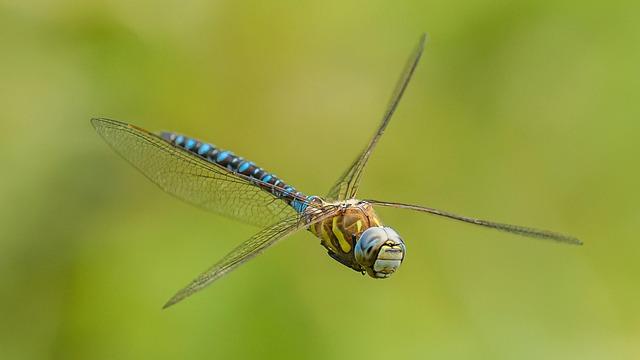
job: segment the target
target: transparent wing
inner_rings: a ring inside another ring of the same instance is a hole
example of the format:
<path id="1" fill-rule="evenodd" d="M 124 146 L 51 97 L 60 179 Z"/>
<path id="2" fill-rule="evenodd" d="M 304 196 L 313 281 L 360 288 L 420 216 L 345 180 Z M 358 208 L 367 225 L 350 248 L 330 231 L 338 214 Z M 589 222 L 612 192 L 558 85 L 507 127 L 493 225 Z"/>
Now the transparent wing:
<path id="1" fill-rule="evenodd" d="M 219 278 L 223 276 L 239 266 L 253 258 L 280 240 L 293 233 L 335 214 L 337 208 L 329 206 L 322 210 L 317 210 L 315 214 L 303 218 L 297 217 L 290 218 L 268 227 L 259 232 L 234 249 L 212 267 L 201 274 L 196 278 L 187 286 L 178 292 L 165 304 L 163 308 L 171 306 L 181 301 L 206 287 Z"/>
<path id="2" fill-rule="evenodd" d="M 110 119 L 91 119 L 92 123 L 96 130 L 113 149 L 156 184 L 165 191 L 185 201 L 210 211 L 225 215 L 251 224 L 265 226 L 293 216 L 297 213 L 284 202 L 255 185 L 259 180 L 246 178 L 243 174 L 233 173 L 222 167 L 198 157 L 180 148 L 175 147 L 158 136 L 138 127 Z"/>
<path id="3" fill-rule="evenodd" d="M 367 162 L 377 143 L 383 134 L 398 105 L 401 98 L 411 78 L 423 52 L 426 40 L 426 34 L 422 34 L 416 49 L 410 58 L 398 81 L 380 125 L 375 134 L 365 149 L 337 181 L 330 190 L 327 196 L 328 199 L 342 200 L 354 198 L 357 193 L 362 172 Z"/>
<path id="4" fill-rule="evenodd" d="M 582 241 L 574 237 L 549 231 L 514 225 L 500 223 L 483 220 L 457 215 L 449 212 L 421 206 L 400 203 L 372 200 L 364 200 L 375 205 L 385 206 L 419 211 L 452 219 L 468 223 L 498 230 L 510 233 L 528 237 L 544 239 L 575 245 L 583 245 Z"/>

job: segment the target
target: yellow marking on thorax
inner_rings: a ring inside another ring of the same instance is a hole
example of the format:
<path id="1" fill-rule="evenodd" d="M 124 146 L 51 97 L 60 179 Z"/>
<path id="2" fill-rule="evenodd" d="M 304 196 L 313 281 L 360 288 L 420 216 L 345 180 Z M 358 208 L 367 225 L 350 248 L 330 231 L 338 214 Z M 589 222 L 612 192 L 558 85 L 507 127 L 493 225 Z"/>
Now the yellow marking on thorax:
<path id="1" fill-rule="evenodd" d="M 331 236 L 328 234 L 324 225 L 324 222 L 322 222 L 317 225 L 321 227 L 320 228 L 321 233 L 320 236 L 321 238 L 327 246 L 329 246 L 331 250 L 335 253 L 339 251 L 338 250 L 333 244 L 331 240 Z"/>
<path id="2" fill-rule="evenodd" d="M 317 224 L 314 224 L 310 226 L 309 229 L 312 233 L 313 234 L 316 236 L 318 236 L 318 234 L 316 230 L 316 228 Z"/>
<path id="3" fill-rule="evenodd" d="M 362 225 L 362 221 L 360 220 L 359 219 L 356 223 L 357 232 L 360 233 L 361 231 Z"/>
<path id="4" fill-rule="evenodd" d="M 339 242 L 340 246 L 344 253 L 348 253 L 351 249 L 351 245 L 348 243 L 339 227 L 337 222 L 338 220 L 338 216 L 333 217 L 332 227 L 332 231 L 334 235 L 335 235 Z"/>

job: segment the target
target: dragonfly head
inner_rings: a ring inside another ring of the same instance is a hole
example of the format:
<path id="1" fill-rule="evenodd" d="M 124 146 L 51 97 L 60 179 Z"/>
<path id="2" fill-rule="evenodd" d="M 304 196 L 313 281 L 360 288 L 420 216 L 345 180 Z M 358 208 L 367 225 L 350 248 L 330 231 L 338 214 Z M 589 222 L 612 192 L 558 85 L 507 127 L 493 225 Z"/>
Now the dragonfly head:
<path id="1" fill-rule="evenodd" d="M 370 227 L 361 234 L 356 243 L 354 251 L 356 262 L 364 268 L 369 276 L 376 278 L 387 278 L 397 270 L 403 261 L 406 251 L 405 245 L 401 237 L 392 229 L 388 227 Z"/>

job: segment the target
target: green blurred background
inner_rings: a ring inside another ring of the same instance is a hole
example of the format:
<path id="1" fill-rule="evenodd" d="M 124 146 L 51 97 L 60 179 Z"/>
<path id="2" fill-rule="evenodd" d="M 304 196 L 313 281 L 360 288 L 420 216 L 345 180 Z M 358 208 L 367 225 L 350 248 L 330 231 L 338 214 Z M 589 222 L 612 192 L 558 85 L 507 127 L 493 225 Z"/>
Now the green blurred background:
<path id="1" fill-rule="evenodd" d="M 640 359 L 639 223 L 640 33 L 637 2 L 527 1 L 300 2 L 220 1 L 0 1 L 0 184 L 0 359 L 232 359 L 427 358 L 452 359 Z M 360 196 L 421 204 L 488 219 L 557 230 L 581 237 L 587 245 L 574 247 L 516 237 L 415 213 L 380 208 L 379 214 L 405 238 L 409 254 L 401 270 L 391 280 L 375 282 L 332 261 L 309 233 L 299 233 L 194 297 L 166 311 L 159 310 L 167 298 L 257 229 L 192 207 L 166 195 L 110 150 L 89 125 L 90 116 L 112 117 L 153 130 L 175 130 L 205 139 L 254 160 L 305 192 L 323 194 L 372 135 L 402 66 L 423 30 L 431 37 L 417 73 L 365 174 Z"/>

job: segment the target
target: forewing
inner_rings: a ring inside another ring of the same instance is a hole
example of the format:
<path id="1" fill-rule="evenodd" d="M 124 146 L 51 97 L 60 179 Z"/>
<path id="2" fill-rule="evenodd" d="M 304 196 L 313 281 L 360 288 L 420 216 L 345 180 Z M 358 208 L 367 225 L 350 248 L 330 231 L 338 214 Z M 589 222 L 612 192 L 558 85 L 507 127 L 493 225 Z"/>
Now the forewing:
<path id="1" fill-rule="evenodd" d="M 409 59 L 400 77 L 389 102 L 379 127 L 367 146 L 360 155 L 355 159 L 351 165 L 336 182 L 330 190 L 327 196 L 328 199 L 342 200 L 354 198 L 357 193 L 362 172 L 370 156 L 379 140 L 382 136 L 395 111 L 402 96 L 413 74 L 423 52 L 426 40 L 426 34 L 423 33 L 415 50 Z"/>
<path id="2" fill-rule="evenodd" d="M 295 211 L 283 201 L 254 185 L 257 179 L 249 179 L 239 173 L 233 173 L 222 167 L 204 160 L 183 149 L 175 147 L 158 136 L 138 127 L 110 119 L 92 119 L 92 123 L 96 130 L 114 150 L 165 191 L 183 200 L 207 210 L 222 214 L 251 224 L 265 226 L 296 215 Z"/>
<path id="3" fill-rule="evenodd" d="M 528 227 L 507 224 L 472 218 L 455 214 L 449 212 L 421 206 L 415 205 L 391 202 L 372 200 L 364 200 L 375 205 L 385 206 L 406 209 L 423 212 L 444 217 L 455 220 L 485 227 L 523 236 L 549 240 L 575 245 L 582 245 L 582 241 L 574 237 L 546 230 L 535 229 Z"/>
<path id="4" fill-rule="evenodd" d="M 330 206 L 322 210 L 317 210 L 315 214 L 302 217 L 292 217 L 262 230 L 237 247 L 209 269 L 202 273 L 187 286 L 178 292 L 165 304 L 163 308 L 167 308 L 181 301 L 206 287 L 219 278 L 246 262 L 253 258 L 280 240 L 293 233 L 335 214 L 336 209 Z"/>

